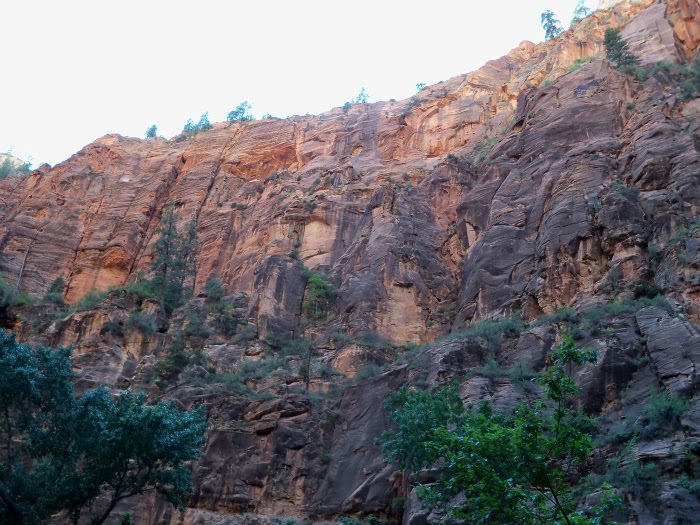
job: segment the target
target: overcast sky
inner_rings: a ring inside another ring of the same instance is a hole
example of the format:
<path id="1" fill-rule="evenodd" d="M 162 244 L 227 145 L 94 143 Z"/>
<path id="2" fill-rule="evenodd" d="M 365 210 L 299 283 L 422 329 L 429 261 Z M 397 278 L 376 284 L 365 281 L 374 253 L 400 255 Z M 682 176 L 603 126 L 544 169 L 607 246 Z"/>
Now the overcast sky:
<path id="1" fill-rule="evenodd" d="M 523 40 L 541 42 L 540 12 L 551 8 L 567 27 L 577 0 L 437 0 L 417 2 L 402 0 L 317 0 L 198 1 L 122 0 L 114 3 L 99 0 L 9 0 L 2 6 L 0 116 L 0 152 L 12 147 L 15 154 L 25 159 L 31 155 L 35 166 L 42 162 L 59 163 L 98 137 L 110 133 L 142 137 L 150 124 L 157 124 L 159 134 L 169 137 L 181 131 L 188 118 L 196 120 L 207 110 L 212 122 L 221 121 L 240 101 L 249 100 L 256 118 L 267 112 L 276 116 L 323 112 L 354 98 L 364 85 L 372 101 L 409 98 L 419 82 L 430 84 L 476 69 L 486 61 L 503 55 Z"/>

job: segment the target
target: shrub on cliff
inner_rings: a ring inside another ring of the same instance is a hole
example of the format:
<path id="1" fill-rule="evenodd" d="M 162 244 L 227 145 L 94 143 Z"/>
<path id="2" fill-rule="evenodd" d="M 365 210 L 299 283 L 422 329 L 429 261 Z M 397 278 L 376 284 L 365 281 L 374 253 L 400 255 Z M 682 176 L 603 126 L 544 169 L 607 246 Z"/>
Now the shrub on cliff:
<path id="1" fill-rule="evenodd" d="M 153 489 L 171 503 L 181 507 L 185 495 L 192 490 L 191 474 L 185 463 L 198 457 L 206 428 L 204 407 L 183 412 L 169 403 L 146 404 L 145 395 L 124 391 L 115 397 L 102 387 L 75 398 L 72 382 L 73 371 L 68 349 L 33 348 L 17 343 L 13 335 L 0 330 L 0 441 L 0 522 L 11 525 L 28 524 L 48 520 L 55 512 L 66 511 L 74 524 L 80 520 L 85 509 L 94 514 L 88 520 L 94 524 L 103 524 L 118 502 Z"/>
<path id="2" fill-rule="evenodd" d="M 152 138 L 156 138 L 157 136 L 157 128 L 155 124 L 154 124 L 147 129 L 146 135 L 146 139 Z"/>
<path id="3" fill-rule="evenodd" d="M 50 285 L 49 288 L 43 297 L 41 301 L 48 304 L 52 304 L 62 306 L 64 305 L 64 296 L 66 284 L 63 276 L 59 275 Z"/>

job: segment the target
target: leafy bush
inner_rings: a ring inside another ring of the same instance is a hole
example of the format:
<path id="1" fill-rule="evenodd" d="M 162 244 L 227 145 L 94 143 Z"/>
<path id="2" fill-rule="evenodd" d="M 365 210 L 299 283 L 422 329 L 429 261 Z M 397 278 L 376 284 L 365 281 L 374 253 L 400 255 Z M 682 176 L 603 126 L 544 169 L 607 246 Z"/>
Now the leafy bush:
<path id="1" fill-rule="evenodd" d="M 146 135 L 146 139 L 152 138 L 156 138 L 157 136 L 157 128 L 155 124 L 154 124 L 147 129 Z"/>
<path id="2" fill-rule="evenodd" d="M 182 333 L 178 333 L 169 346 L 165 357 L 158 361 L 154 368 L 156 375 L 167 380 L 175 379 L 189 364 L 189 357 L 185 351 L 185 341 Z"/>
<path id="3" fill-rule="evenodd" d="M 210 277 L 205 284 L 205 292 L 207 297 L 207 301 L 211 304 L 217 304 L 223 299 L 224 295 L 223 283 L 220 279 Z"/>
<path id="4" fill-rule="evenodd" d="M 486 319 L 480 320 L 471 324 L 467 329 L 447 336 L 445 340 L 466 340 L 479 337 L 486 339 L 491 344 L 500 344 L 500 338 L 502 335 L 511 336 L 518 336 L 525 328 L 521 318 L 516 316 L 497 321 Z"/>
<path id="5" fill-rule="evenodd" d="M 477 367 L 471 371 L 469 375 L 477 375 L 488 379 L 492 381 L 498 378 L 507 376 L 508 372 L 504 370 L 492 355 L 489 355 L 484 365 Z"/>
<path id="6" fill-rule="evenodd" d="M 118 289 L 134 296 L 139 304 L 145 299 L 156 297 L 157 293 L 153 281 L 146 279 L 143 275 L 138 273 L 133 281 Z"/>
<path id="7" fill-rule="evenodd" d="M 598 59 L 598 57 L 594 56 L 590 56 L 592 57 L 587 57 L 576 59 L 572 65 L 567 68 L 567 71 L 570 72 L 576 71 L 584 65 Z"/>
<path id="8" fill-rule="evenodd" d="M 0 308 L 7 308 L 16 305 L 17 294 L 14 288 L 0 275 Z"/>
<path id="9" fill-rule="evenodd" d="M 375 363 L 363 363 L 359 369 L 353 379 L 354 382 L 360 382 L 369 379 L 378 375 L 382 373 L 386 368 Z"/>
<path id="10" fill-rule="evenodd" d="M 75 303 L 72 309 L 75 311 L 84 311 L 91 310 L 97 307 L 105 298 L 108 294 L 108 291 L 102 291 L 94 289 L 90 289 L 77 303 Z"/>
<path id="11" fill-rule="evenodd" d="M 688 409 L 690 405 L 689 401 L 666 391 L 652 393 L 651 399 L 644 407 L 640 423 L 642 426 L 640 432 L 640 436 L 647 439 L 656 437 L 660 437 L 681 428 L 680 418 Z"/>
<path id="12" fill-rule="evenodd" d="M 41 301 L 48 304 L 52 304 L 62 306 L 65 304 L 64 299 L 65 288 L 66 286 L 65 280 L 61 274 L 50 284 L 49 288 L 43 297 Z"/>
<path id="13" fill-rule="evenodd" d="M 127 326 L 140 332 L 146 336 L 153 335 L 157 330 L 157 325 L 155 319 L 149 314 L 139 311 L 132 312 L 127 320 L 126 325 Z"/>
<path id="14" fill-rule="evenodd" d="M 184 332 L 188 337 L 195 337 L 205 339 L 209 337 L 209 331 L 205 325 L 202 316 L 197 312 L 191 309 L 187 314 L 187 324 L 185 325 Z"/>

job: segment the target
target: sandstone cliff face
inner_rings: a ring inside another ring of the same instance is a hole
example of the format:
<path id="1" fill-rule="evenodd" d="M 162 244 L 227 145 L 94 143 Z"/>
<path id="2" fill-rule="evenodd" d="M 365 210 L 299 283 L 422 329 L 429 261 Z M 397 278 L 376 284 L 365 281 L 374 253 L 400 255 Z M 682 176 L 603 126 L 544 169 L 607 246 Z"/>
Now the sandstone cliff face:
<path id="1" fill-rule="evenodd" d="M 605 310 L 605 322 L 578 322 L 585 341 L 601 353 L 601 365 L 579 373 L 587 410 L 605 414 L 607 430 L 647 402 L 652 388 L 665 388 L 694 400 L 681 429 L 669 438 L 635 445 L 636 457 L 665 463 L 669 473 L 685 469 L 676 451 L 699 439 L 698 372 L 700 293 L 697 214 L 700 203 L 700 99 L 680 100 L 676 88 L 660 77 L 641 83 L 598 58 L 569 73 L 574 60 L 603 56 L 602 37 L 606 27 L 619 27 L 644 64 L 664 60 L 680 63 L 696 55 L 700 31 L 697 0 L 673 0 L 666 3 L 637 2 L 598 12 L 555 40 L 537 46 L 527 42 L 477 71 L 431 86 L 405 101 L 361 104 L 315 116 L 215 125 L 213 130 L 172 141 L 105 136 L 54 168 L 44 167 L 26 178 L 0 181 L 0 270 L 11 284 L 40 295 L 59 274 L 67 277 L 67 301 L 74 302 L 90 290 L 122 285 L 147 271 L 163 206 L 174 202 L 183 224 L 195 217 L 199 241 L 196 293 L 211 276 L 221 279 L 239 324 L 238 339 L 195 341 L 218 374 L 236 371 L 242 362 L 263 363 L 268 351 L 260 341 L 277 333 L 314 338 L 318 363 L 333 368 L 331 380 L 314 367 L 308 388 L 303 388 L 302 360 L 294 358 L 288 371 L 249 384 L 272 399 L 255 399 L 204 384 L 205 366 L 167 387 L 152 384 L 153 365 L 185 320 L 164 318 L 157 304 L 142 306 L 160 320 L 157 332 L 146 336 L 129 328 L 118 334 L 103 328 L 111 322 L 124 326 L 135 303 L 122 293 L 113 292 L 97 307 L 38 325 L 41 306 L 20 313 L 13 327 L 26 339 L 75 346 L 75 362 L 83 388 L 99 383 L 145 388 L 184 404 L 208 403 L 212 427 L 202 460 L 193 468 L 197 489 L 183 517 L 150 497 L 134 503 L 139 523 L 244 523 L 251 518 L 240 513 L 326 518 L 343 514 L 376 514 L 400 519 L 395 501 L 406 497 L 405 520 L 416 525 L 427 517 L 414 506 L 399 473 L 382 461 L 375 439 L 387 427 L 381 401 L 406 380 L 438 384 L 460 379 L 465 400 L 490 398 L 506 407 L 525 395 L 507 378 L 463 377 L 491 352 L 504 367 L 524 360 L 541 369 L 562 327 L 552 320 L 495 343 L 481 339 L 432 343 L 414 360 L 342 391 L 334 389 L 368 363 L 388 363 L 404 352 L 403 343 L 427 343 L 483 319 L 519 314 L 528 322 L 571 306 L 587 319 L 615 298 L 629 300 L 627 310 Z M 304 267 L 327 274 L 340 292 L 332 313 L 320 322 L 304 322 Z M 700 508 L 670 477 L 660 498 L 683 500 L 683 508 L 659 507 L 641 498 L 630 502 L 637 521 L 660 515 L 665 523 L 681 523 Z M 633 301 L 640 285 L 662 291 L 671 311 Z M 356 340 L 343 346 L 332 335 L 343 330 Z M 367 341 L 368 333 L 387 342 L 381 346 Z M 194 298 L 188 309 L 201 309 L 203 299 Z M 206 319 L 214 331 L 215 315 Z"/>

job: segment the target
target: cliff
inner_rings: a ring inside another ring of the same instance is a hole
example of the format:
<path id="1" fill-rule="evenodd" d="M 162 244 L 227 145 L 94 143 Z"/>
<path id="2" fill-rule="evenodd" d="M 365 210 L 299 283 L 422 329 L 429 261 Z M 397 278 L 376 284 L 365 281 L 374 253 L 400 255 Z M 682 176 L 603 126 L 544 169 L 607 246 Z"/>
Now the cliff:
<path id="1" fill-rule="evenodd" d="M 98 303 L 54 320 L 44 306 L 27 306 L 8 315 L 5 323 L 27 340 L 75 346 L 75 364 L 85 388 L 100 382 L 148 389 L 154 397 L 172 397 L 185 405 L 207 402 L 212 424 L 204 457 L 194 468 L 197 491 L 183 517 L 149 496 L 131 504 L 139 523 L 264 522 L 270 514 L 312 519 L 374 514 L 418 525 L 423 518 L 394 467 L 384 463 L 374 439 L 386 428 L 381 400 L 406 380 L 442 384 L 459 378 L 465 400 L 489 399 L 507 405 L 524 396 L 507 377 L 464 376 L 491 353 L 504 368 L 525 359 L 538 370 L 566 325 L 603 356 L 599 365 L 578 372 L 587 410 L 601 416 L 601 436 L 638 414 L 656 387 L 690 398 L 691 406 L 676 433 L 634 445 L 637 459 L 662 465 L 665 476 L 655 501 L 629 496 L 630 521 L 682 523 L 700 509 L 697 498 L 675 482 L 687 466 L 682 452 L 695 450 L 700 430 L 697 363 L 700 358 L 700 223 L 700 98 L 682 98 L 670 75 L 656 74 L 644 82 L 615 70 L 603 57 L 604 29 L 618 27 L 643 65 L 665 61 L 682 64 L 696 56 L 700 39 L 700 4 L 695 0 L 623 3 L 593 14 L 556 39 L 537 45 L 527 42 L 478 70 L 428 87 L 407 100 L 354 105 L 315 116 L 215 124 L 212 130 L 169 140 L 105 136 L 53 168 L 45 166 L 28 176 L 0 181 L 0 272 L 15 287 L 41 296 L 59 274 L 67 279 L 66 301 L 74 304 L 89 291 L 121 287 L 148 270 L 164 205 L 174 203 L 183 227 L 194 217 L 199 242 L 194 300 L 168 319 L 154 301 L 140 306 L 159 320 L 155 333 L 145 334 L 127 325 L 136 302 L 129 294 L 115 289 Z M 171 383 L 154 381 L 154 367 L 191 312 L 206 311 L 205 282 L 220 278 L 237 328 L 228 334 L 218 328 L 222 313 L 202 313 L 210 335 L 187 342 L 206 359 Z M 270 376 L 246 378 L 246 387 L 265 397 L 227 390 L 220 377 L 253 362 L 262 368 L 274 352 L 262 342 L 280 334 L 313 340 L 316 354 L 305 389 L 302 357 L 293 356 Z M 303 308 L 306 293 L 304 268 L 327 275 L 339 292 L 332 311 L 310 323 Z M 487 320 L 516 315 L 527 325 L 495 342 L 483 338 L 439 339 Z M 352 376 L 372 364 L 388 366 L 382 374 L 353 383 Z M 557 315 L 565 307 L 577 313 L 565 323 Z M 616 449 L 606 444 L 598 461 Z"/>

